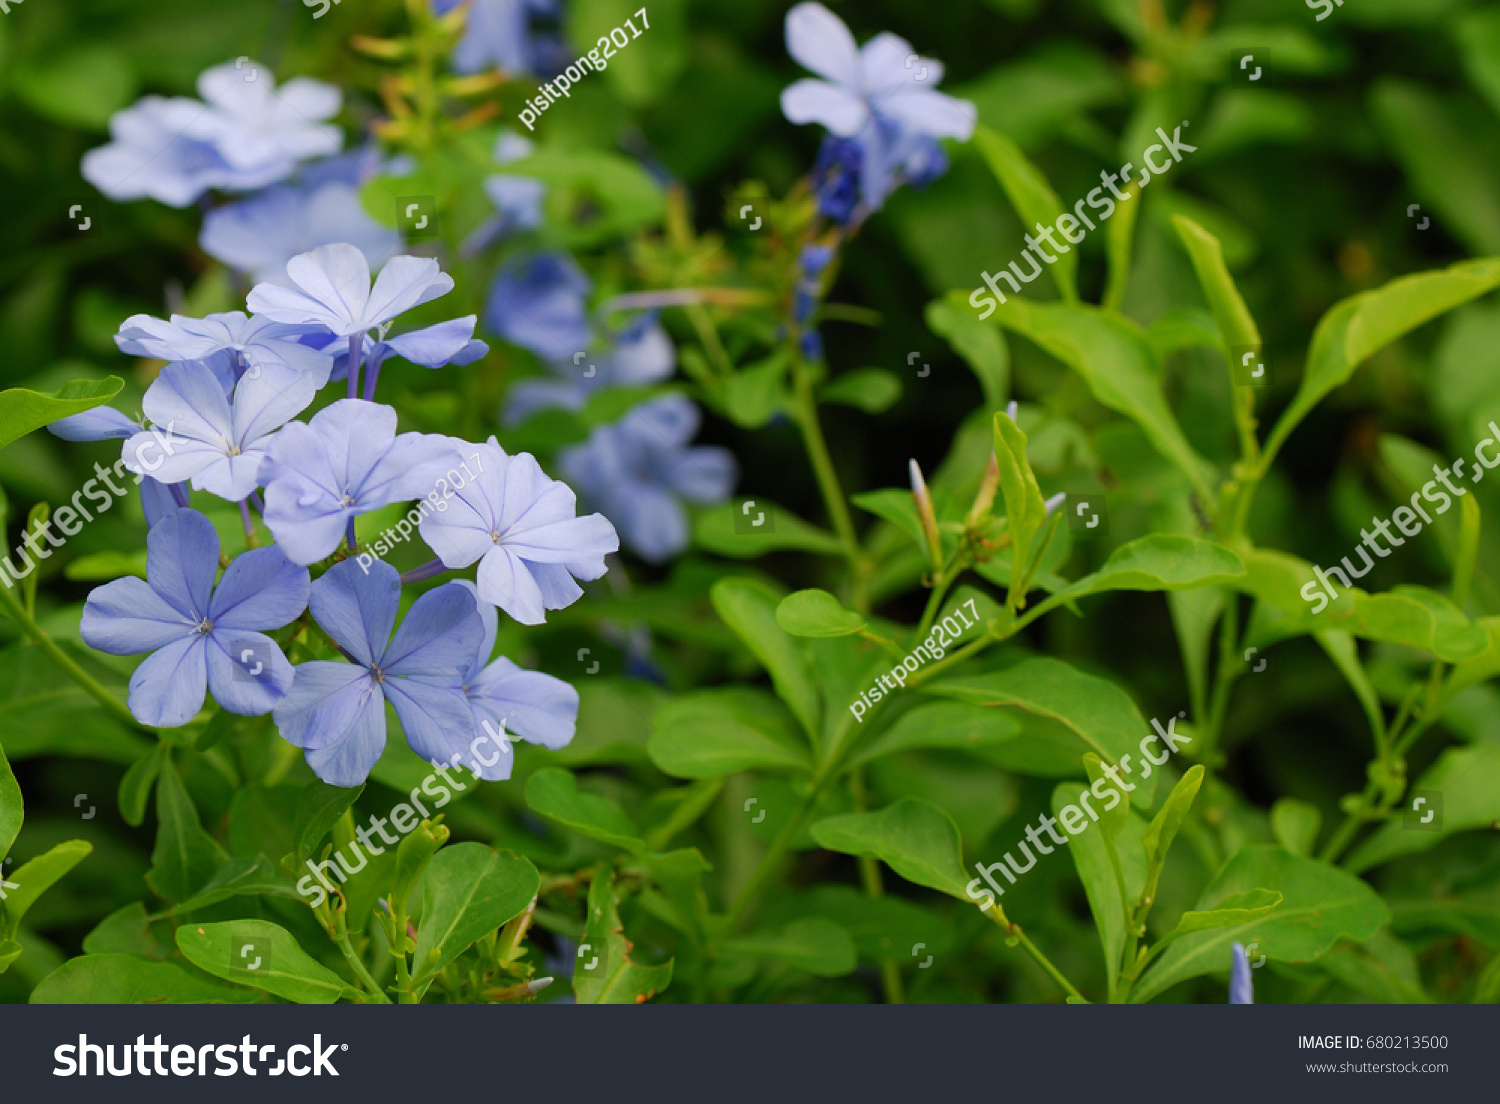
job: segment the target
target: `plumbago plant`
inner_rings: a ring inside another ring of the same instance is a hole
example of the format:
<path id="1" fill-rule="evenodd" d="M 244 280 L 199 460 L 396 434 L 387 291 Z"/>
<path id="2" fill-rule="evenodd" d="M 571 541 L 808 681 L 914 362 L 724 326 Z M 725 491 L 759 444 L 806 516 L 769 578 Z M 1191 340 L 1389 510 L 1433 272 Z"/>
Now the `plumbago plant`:
<path id="1" fill-rule="evenodd" d="M 785 120 L 825 130 L 812 170 L 783 196 L 750 181 L 728 195 L 725 225 L 760 224 L 739 250 L 696 230 L 685 192 L 654 164 L 495 124 L 581 69 L 547 25 L 410 0 L 400 33 L 355 38 L 385 112 L 347 153 L 339 88 L 234 62 L 202 74 L 199 100 L 147 98 L 120 113 L 82 171 L 110 199 L 205 207 L 199 246 L 216 263 L 172 317 L 120 317 L 117 347 L 150 365 L 136 423 L 121 379 L 4 394 L 3 446 L 42 426 L 69 442 L 119 441 L 120 460 L 68 506 L 32 510 L 0 606 L 31 642 L 16 677 L 110 727 L 121 821 L 156 831 L 140 894 L 93 926 L 70 958 L 24 923 L 33 903 L 94 855 L 77 839 L 0 870 L 0 970 L 25 971 L 31 1001 L 487 1003 L 550 999 L 565 975 L 578 1002 L 971 999 L 1138 1001 L 1250 998 L 1254 967 L 1289 1000 L 1338 991 L 1383 1000 L 1431 1000 L 1375 870 L 1500 818 L 1493 742 L 1434 749 L 1460 695 L 1500 672 L 1500 636 L 1481 559 L 1478 494 L 1459 496 L 1448 588 L 1343 589 L 1313 612 L 1314 564 L 1256 540 L 1256 496 L 1276 484 L 1277 457 L 1311 412 L 1386 346 L 1500 285 L 1500 258 L 1407 276 L 1336 304 L 1316 326 L 1296 391 L 1267 432 L 1235 366 L 1264 345 L 1215 235 L 1184 214 L 1171 221 L 1201 293 L 1144 327 L 1123 311 L 1144 191 L 1133 182 L 1107 230 L 1102 304 L 1083 301 L 1074 262 L 1051 264 L 1056 299 L 1014 296 L 981 316 L 964 292 L 928 304 L 926 321 L 973 370 L 984 396 L 939 454 L 910 459 L 910 486 L 852 491 L 824 432 L 841 410 L 885 411 L 902 387 L 883 369 L 831 372 L 822 334 L 832 324 L 878 325 L 873 311 L 831 299 L 852 242 L 894 197 L 942 177 L 952 152 L 973 146 L 1024 225 L 1056 226 L 1067 211 L 1037 165 L 940 85 L 944 67 L 891 33 L 862 44 L 820 3 L 798 3 L 784 21 L 787 53 L 810 73 L 781 92 Z M 1314 640 L 1369 719 L 1368 779 L 1325 830 L 1317 805 L 1284 796 L 1265 812 L 1225 779 L 1227 733 L 1258 654 L 1301 636 Z M 1051 645 L 1123 591 L 1165 595 L 1189 699 L 1164 728 L 1101 663 L 1063 661 Z M 72 624 L 37 613 L 37 567 L 89 511 L 104 513 L 135 481 L 145 546 L 88 557 L 69 577 L 97 582 Z M 808 519 L 758 493 L 732 500 L 739 464 L 725 447 L 694 444 L 706 410 L 747 439 L 795 433 L 823 511 Z M 1223 461 L 1203 456 L 1166 381 L 1181 363 L 1212 375 L 1239 453 Z M 22 829 L 21 788 L 0 753 L 0 854 Z M 1443 795 L 1437 832 L 1402 828 L 1414 791 Z M 1394 452 L 1397 482 L 1421 486 L 1428 457 L 1416 446 Z M 1134 135 L 1181 118 L 1148 96 L 1129 127 Z M 1013 398 L 1012 350 L 1049 383 Z M 1496 999 L 1500 967 L 1474 981 L 1473 1000 Z M 1401 930 L 1454 931 L 1429 910 Z M 1465 909 L 1463 885 L 1436 908 Z"/>

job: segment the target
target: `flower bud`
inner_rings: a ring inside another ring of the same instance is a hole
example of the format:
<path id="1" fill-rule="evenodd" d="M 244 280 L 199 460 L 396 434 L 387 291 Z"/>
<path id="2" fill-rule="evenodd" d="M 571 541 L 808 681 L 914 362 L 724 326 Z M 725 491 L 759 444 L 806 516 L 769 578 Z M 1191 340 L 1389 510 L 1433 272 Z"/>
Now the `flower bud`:
<path id="1" fill-rule="evenodd" d="M 941 543 L 933 504 L 919 466 L 914 458 L 909 463 L 910 478 L 914 500 L 924 536 L 928 546 L 929 558 L 934 569 L 940 569 L 942 565 Z"/>

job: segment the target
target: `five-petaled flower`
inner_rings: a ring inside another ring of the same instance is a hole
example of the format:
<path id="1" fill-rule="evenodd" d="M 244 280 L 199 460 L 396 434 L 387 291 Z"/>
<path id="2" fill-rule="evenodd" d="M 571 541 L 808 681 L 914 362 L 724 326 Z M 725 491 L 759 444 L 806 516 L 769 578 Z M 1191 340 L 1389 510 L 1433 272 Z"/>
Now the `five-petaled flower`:
<path id="1" fill-rule="evenodd" d="M 455 286 L 452 277 L 442 272 L 434 259 L 399 255 L 386 262 L 371 286 L 369 266 L 362 251 L 349 243 L 323 245 L 286 263 L 286 272 L 295 289 L 269 283 L 256 284 L 246 300 L 251 310 L 280 323 L 322 326 L 338 337 L 353 337 L 389 324 L 393 319 L 408 310 L 446 294 Z"/>
<path id="2" fill-rule="evenodd" d="M 134 577 L 118 579 L 92 591 L 85 605 L 80 630 L 83 640 L 97 650 L 117 655 L 153 652 L 135 671 L 129 683 L 128 708 L 141 723 L 157 727 L 176 727 L 187 723 L 202 709 L 206 687 L 223 709 L 243 715 L 267 714 L 292 684 L 292 667 L 265 630 L 280 628 L 298 617 L 308 604 L 309 571 L 290 563 L 278 547 L 247 551 L 232 561 L 215 588 L 220 542 L 212 524 L 199 512 L 185 508 L 158 523 L 148 534 L 147 581 Z"/>
<path id="3" fill-rule="evenodd" d="M 474 446 L 480 454 L 480 475 L 458 491 L 448 510 L 422 518 L 419 533 L 447 568 L 463 568 L 478 561 L 478 595 L 524 625 L 542 624 L 547 609 L 563 609 L 583 594 L 574 579 L 597 580 L 605 571 L 604 555 L 618 550 L 618 538 L 611 523 L 599 514 L 576 518 L 576 496 L 566 484 L 550 479 L 530 454 L 507 455 L 492 436 L 487 444 Z"/>
<path id="4" fill-rule="evenodd" d="M 333 785 L 352 787 L 365 781 L 386 743 L 386 701 L 394 707 L 409 746 L 420 756 L 449 763 L 457 740 L 471 743 L 475 721 L 461 684 L 485 632 L 472 591 L 454 583 L 443 585 L 417 598 L 392 638 L 400 597 L 400 579 L 396 569 L 378 560 L 367 572 L 352 559 L 336 564 L 312 585 L 310 608 L 314 619 L 352 662 L 314 661 L 298 665 L 290 690 L 276 705 L 274 719 L 283 738 L 306 751 L 307 762 L 320 779 Z"/>
<path id="5" fill-rule="evenodd" d="M 357 399 L 342 399 L 319 411 L 308 423 L 294 422 L 279 430 L 271 444 L 260 476 L 266 485 L 264 522 L 292 561 L 308 565 L 333 554 L 353 517 L 393 503 L 425 497 L 434 490 L 438 479 L 463 460 L 460 440 L 417 433 L 396 434 L 397 416 L 394 408 Z"/>

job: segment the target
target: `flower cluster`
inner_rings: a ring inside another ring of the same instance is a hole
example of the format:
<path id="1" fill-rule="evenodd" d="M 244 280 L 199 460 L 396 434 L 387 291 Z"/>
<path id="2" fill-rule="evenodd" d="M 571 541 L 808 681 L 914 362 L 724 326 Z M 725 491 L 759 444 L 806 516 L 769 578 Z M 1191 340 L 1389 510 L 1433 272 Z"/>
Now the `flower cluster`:
<path id="1" fill-rule="evenodd" d="M 555 747 L 572 738 L 578 695 L 562 681 L 492 658 L 499 606 L 519 622 L 536 625 L 583 594 L 574 579 L 598 579 L 619 542 L 610 523 L 600 515 L 578 518 L 572 490 L 548 477 L 531 456 L 441 435 L 397 431 L 397 411 L 373 400 L 382 362 L 393 355 L 430 368 L 471 363 L 488 352 L 470 315 L 392 336 L 397 317 L 452 290 L 453 281 L 432 259 L 393 256 L 372 280 L 365 253 L 350 243 L 335 243 L 292 257 L 284 266 L 288 283 L 264 281 L 248 293 L 249 314 L 127 318 L 116 339 L 123 352 L 168 360 L 144 396 L 145 428 L 106 408 L 57 423 L 55 432 L 75 440 L 124 439 L 122 463 L 139 472 L 148 442 L 164 454 L 147 467 L 160 486 L 198 490 L 239 505 L 248 547 L 219 574 L 220 536 L 206 514 L 186 507 L 186 491 L 154 519 L 148 539 L 146 579 L 121 578 L 92 592 L 80 628 L 87 644 L 112 654 L 150 653 L 131 678 L 128 708 L 145 725 L 176 728 L 196 717 L 208 692 L 223 709 L 248 716 L 271 713 L 282 737 L 302 749 L 320 779 L 346 787 L 364 781 L 385 746 L 385 703 L 392 705 L 413 751 L 452 765 L 489 724 Z M 460 467 L 471 475 L 446 513 L 424 521 L 420 531 L 439 557 L 420 578 L 478 563 L 478 583 L 447 583 L 418 597 L 396 629 L 403 579 L 392 566 L 357 561 L 356 516 L 432 495 Z M 314 624 L 344 661 L 316 659 L 293 666 L 283 649 L 290 639 L 316 655 Z M 299 421 L 331 379 L 347 378 L 347 394 Z M 509 777 L 509 745 L 499 759 L 469 765 L 485 778 Z M 271 548 L 255 548 L 252 505 L 275 540 Z M 268 633 L 297 625 L 280 643 Z"/>

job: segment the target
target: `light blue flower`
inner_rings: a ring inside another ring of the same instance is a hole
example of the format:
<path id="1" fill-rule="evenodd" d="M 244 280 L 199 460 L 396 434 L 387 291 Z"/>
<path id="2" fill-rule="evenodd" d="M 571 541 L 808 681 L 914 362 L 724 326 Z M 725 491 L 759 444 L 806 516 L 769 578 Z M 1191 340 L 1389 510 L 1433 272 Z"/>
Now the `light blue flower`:
<path id="1" fill-rule="evenodd" d="M 606 573 L 604 556 L 619 549 L 618 537 L 607 519 L 597 514 L 576 518 L 576 496 L 566 484 L 550 479 L 531 454 L 507 455 L 493 436 L 486 444 L 467 446 L 476 450 L 478 473 L 457 492 L 445 511 L 426 515 L 419 523 L 420 535 L 448 569 L 459 569 L 478 562 L 478 595 L 524 625 L 542 624 L 546 610 L 565 608 L 583 594 L 573 579 L 594 580 Z"/>
<path id="2" fill-rule="evenodd" d="M 476 73 L 496 67 L 511 75 L 551 76 L 567 63 L 566 50 L 558 33 L 535 26 L 546 21 L 555 22 L 561 18 L 561 6 L 557 0 L 472 0 L 464 33 L 451 58 L 452 68 L 461 73 Z M 442 16 L 455 8 L 464 0 L 433 0 L 433 11 Z"/>
<path id="3" fill-rule="evenodd" d="M 261 316 L 248 317 L 240 311 L 210 314 L 202 320 L 173 314 L 168 322 L 142 313 L 126 319 L 115 338 L 120 349 L 127 354 L 173 361 L 207 360 L 226 352 L 233 370 L 231 381 L 240 377 L 249 368 L 287 367 L 310 374 L 319 388 L 328 382 L 332 357 L 299 341 L 306 334 L 325 332 L 321 326 L 286 325 Z"/>
<path id="4" fill-rule="evenodd" d="M 897 172 L 916 182 L 930 181 L 939 163 L 935 138 L 969 140 L 978 114 L 972 104 L 936 91 L 944 67 L 934 59 L 918 57 L 905 40 L 885 32 L 858 48 L 845 23 L 820 3 L 800 3 L 787 14 L 785 28 L 788 51 L 801 65 L 827 79 L 801 79 L 782 91 L 782 111 L 793 124 L 819 123 L 839 138 L 857 141 L 861 157 L 860 192 L 868 209 L 877 209 L 895 187 Z M 824 149 L 830 165 L 848 165 L 853 147 L 840 144 Z"/>
<path id="5" fill-rule="evenodd" d="M 681 552 L 689 542 L 688 519 L 679 499 L 706 505 L 721 501 L 729 495 L 737 476 L 737 465 L 729 450 L 712 446 L 687 448 L 701 421 L 697 407 L 683 395 L 667 395 L 635 407 L 617 423 L 595 429 L 586 444 L 565 449 L 558 456 L 559 467 L 584 498 L 613 522 L 626 545 L 648 562 L 661 562 Z"/>
<path id="6" fill-rule="evenodd" d="M 479 598 L 476 584 L 461 579 L 455 584 L 469 589 L 475 596 L 485 633 L 461 682 L 475 720 L 470 740 L 480 740 L 487 735 L 494 751 L 487 747 L 469 754 L 469 740 L 461 748 L 455 741 L 454 750 L 463 752 L 463 760 L 479 759 L 471 767 L 487 780 L 509 779 L 514 755 L 506 736 L 516 736 L 555 750 L 568 745 L 575 734 L 580 695 L 571 684 L 544 673 L 525 670 L 504 656 L 490 660 L 498 630 L 498 616 L 494 607 Z"/>
<path id="7" fill-rule="evenodd" d="M 272 714 L 282 737 L 305 751 L 308 764 L 322 781 L 347 788 L 364 783 L 386 743 L 386 702 L 394 707 L 410 748 L 425 758 L 447 761 L 456 737 L 468 741 L 474 718 L 460 684 L 484 632 L 472 593 L 455 583 L 441 586 L 416 599 L 393 638 L 392 634 L 400 602 L 400 579 L 396 569 L 377 559 L 367 571 L 352 559 L 338 562 L 311 586 L 310 607 L 313 617 L 352 662 L 316 661 L 297 665 L 291 687 Z"/>
<path id="8" fill-rule="evenodd" d="M 361 250 L 370 268 L 378 268 L 402 249 L 401 234 L 374 221 L 366 214 L 356 185 L 332 179 L 318 184 L 300 183 L 278 185 L 252 197 L 214 209 L 205 217 L 199 241 L 204 251 L 230 267 L 248 274 L 254 282 L 292 287 L 285 266 L 291 258 L 324 245 L 347 242 Z"/>
<path id="9" fill-rule="evenodd" d="M 314 376 L 276 363 L 247 372 L 234 386 L 231 400 L 211 368 L 200 360 L 168 364 L 148 389 L 142 401 L 145 413 L 155 427 L 132 436 L 121 451 L 127 469 L 171 484 L 190 480 L 194 489 L 207 491 L 234 503 L 243 500 L 257 487 L 261 468 L 274 433 L 313 402 L 319 386 Z"/>
<path id="10" fill-rule="evenodd" d="M 184 509 L 153 527 L 148 535 L 147 578 L 123 577 L 93 591 L 86 602 L 79 631 L 84 641 L 95 649 L 114 655 L 152 653 L 135 671 L 129 683 L 128 705 L 133 715 L 145 725 L 174 728 L 190 721 L 201 709 L 207 688 L 222 708 L 245 716 L 266 714 L 292 683 L 292 669 L 276 643 L 263 633 L 296 620 L 308 603 L 309 575 L 306 569 L 292 565 L 276 547 L 247 551 L 232 561 L 215 588 L 220 543 L 212 524 L 199 512 Z"/>
<path id="11" fill-rule="evenodd" d="M 571 360 L 550 363 L 548 367 L 559 378 L 528 379 L 515 384 L 507 396 L 505 423 L 509 426 L 517 425 L 539 410 L 551 408 L 581 410 L 591 395 L 602 389 L 620 387 L 640 387 L 669 378 L 675 369 L 675 350 L 671 340 L 652 314 L 643 316 L 624 331 L 611 347 L 600 353 L 577 355 Z"/>
<path id="12" fill-rule="evenodd" d="M 364 339 L 364 357 L 369 373 L 366 383 L 367 398 L 373 393 L 380 366 L 392 354 L 415 364 L 433 369 L 450 364 L 461 366 L 474 362 L 489 352 L 487 343 L 472 337 L 478 316 L 469 315 L 377 341 L 368 334 Z M 327 351 L 336 353 L 331 379 L 346 379 L 349 358 L 347 342 L 335 338 Z"/>
<path id="13" fill-rule="evenodd" d="M 251 310 L 280 323 L 322 326 L 336 336 L 349 337 L 382 327 L 404 312 L 453 290 L 453 278 L 440 270 L 436 260 L 409 256 L 395 256 L 383 266 L 372 288 L 369 265 L 363 253 L 351 243 L 337 243 L 318 247 L 288 260 L 285 269 L 294 289 L 267 283 L 256 284 L 246 300 Z"/>
<path id="14" fill-rule="evenodd" d="M 1254 1004 L 1251 968 L 1245 948 L 1242 944 L 1235 942 L 1232 947 L 1232 965 L 1228 1004 Z"/>
<path id="15" fill-rule="evenodd" d="M 586 302 L 591 282 L 566 253 L 546 252 L 514 259 L 501 269 L 490 292 L 485 319 L 490 329 L 512 343 L 531 350 L 545 359 L 556 361 L 571 360 L 575 353 L 586 350 L 589 342 Z"/>
<path id="16" fill-rule="evenodd" d="M 337 153 L 343 142 L 340 128 L 322 123 L 339 112 L 342 98 L 338 88 L 305 78 L 292 79 L 277 89 L 266 67 L 242 59 L 204 71 L 197 84 L 202 100 L 148 96 L 111 118 L 111 143 L 84 154 L 82 176 L 110 198 L 119 201 L 149 197 L 174 207 L 187 206 L 212 187 L 245 192 L 286 179 L 301 160 Z"/>
<path id="17" fill-rule="evenodd" d="M 309 423 L 291 422 L 275 435 L 260 473 L 266 488 L 264 521 L 291 561 L 308 565 L 333 554 L 353 517 L 399 502 L 422 498 L 435 491 L 437 480 L 464 458 L 454 439 L 417 433 L 396 434 L 397 417 L 394 408 L 358 399 L 341 399 L 315 414 Z"/>

